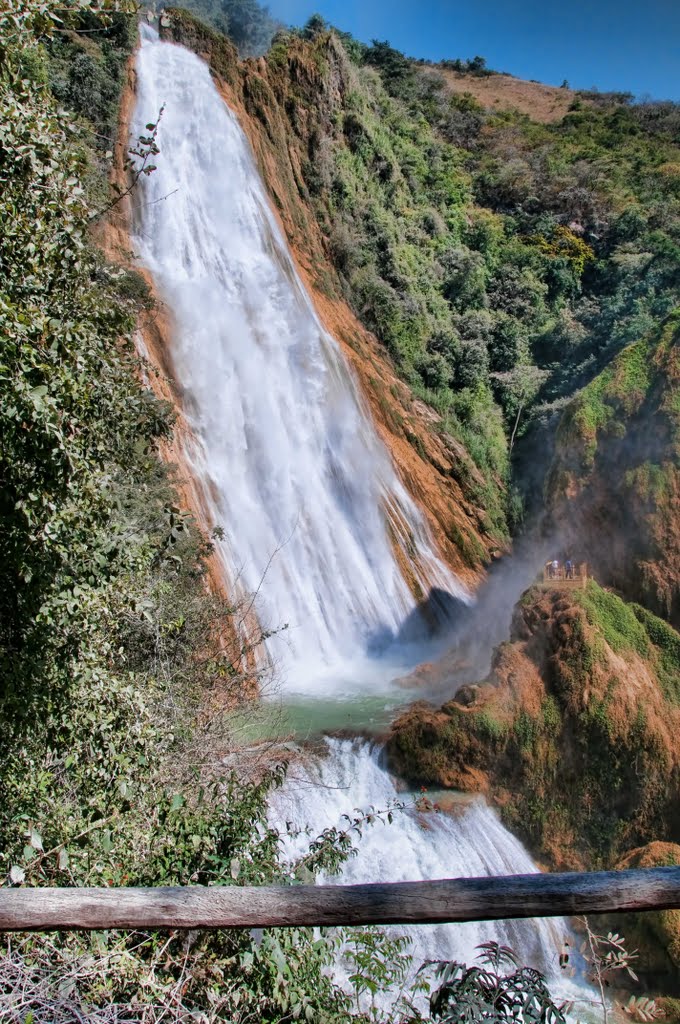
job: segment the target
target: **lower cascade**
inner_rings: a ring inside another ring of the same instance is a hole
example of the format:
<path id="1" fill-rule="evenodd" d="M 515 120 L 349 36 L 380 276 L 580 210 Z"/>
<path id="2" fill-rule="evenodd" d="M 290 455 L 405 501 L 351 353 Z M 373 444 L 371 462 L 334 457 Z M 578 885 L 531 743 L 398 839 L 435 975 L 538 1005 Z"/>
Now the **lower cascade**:
<path id="1" fill-rule="evenodd" d="M 311 828 L 313 833 L 341 822 L 344 814 L 352 818 L 356 808 L 384 810 L 398 802 L 403 809 L 395 811 L 391 825 L 378 820 L 366 828 L 359 844 L 358 855 L 347 862 L 340 879 L 325 878 L 323 882 L 363 883 L 531 873 L 537 869 L 519 841 L 503 825 L 483 800 L 463 801 L 453 814 L 435 810 L 429 800 L 415 799 L 412 794 L 399 792 L 380 762 L 381 748 L 360 740 L 326 738 L 327 754 L 303 768 L 296 766 L 273 803 L 272 820 L 282 824 L 289 820 Z M 454 958 L 472 962 L 479 943 L 494 940 L 516 949 L 527 963 L 537 967 L 554 980 L 559 973 L 558 954 L 570 931 L 561 918 L 536 921 L 478 922 L 450 925 L 423 925 L 393 928 L 396 933 L 409 935 L 415 966 L 428 959 Z"/>
<path id="2" fill-rule="evenodd" d="M 173 318 L 171 361 L 194 444 L 186 455 L 203 498 L 205 520 L 225 533 L 217 549 L 235 594 L 254 594 L 258 616 L 265 629 L 289 623 L 289 630 L 268 640 L 268 655 L 281 671 L 283 692 L 327 698 L 377 678 L 388 688 L 396 659 L 375 657 L 375 651 L 388 648 L 417 605 L 400 570 L 393 545 L 400 542 L 396 522 L 406 523 L 414 571 L 425 594 L 436 588 L 467 602 L 467 591 L 437 557 L 420 513 L 400 481 L 372 425 L 338 345 L 323 328 L 304 289 L 268 201 L 244 133 L 219 94 L 205 63 L 186 49 L 160 40 L 146 25 L 137 59 L 137 104 L 131 131 L 136 138 L 164 104 L 158 135 L 158 170 L 143 179 L 134 215 L 133 244 L 141 264 L 148 269 Z M 392 881 L 535 871 L 528 854 L 482 801 L 466 804 L 454 814 L 421 811 L 408 795 L 392 826 L 374 825 L 362 838 L 358 856 L 348 862 L 340 881 Z M 358 807 L 385 807 L 401 796 L 380 762 L 380 750 L 364 741 L 326 739 L 326 754 L 294 766 L 271 812 L 319 831 Z M 515 947 L 524 961 L 553 973 L 566 924 L 557 921 L 411 927 L 415 965 L 427 958 L 474 958 L 477 943 L 493 938 Z"/>

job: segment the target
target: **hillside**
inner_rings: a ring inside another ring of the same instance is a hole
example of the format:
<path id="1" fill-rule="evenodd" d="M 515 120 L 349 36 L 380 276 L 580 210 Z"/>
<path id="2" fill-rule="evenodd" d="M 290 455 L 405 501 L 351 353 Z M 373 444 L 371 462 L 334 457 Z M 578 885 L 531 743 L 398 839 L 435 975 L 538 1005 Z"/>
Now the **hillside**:
<path id="1" fill-rule="evenodd" d="M 425 73 L 436 80 L 441 76 L 450 92 L 455 95 L 472 96 L 483 108 L 494 112 L 507 111 L 518 111 L 536 122 L 549 123 L 560 121 L 568 112 L 579 94 L 567 87 L 557 87 L 518 78 L 509 74 L 493 73 L 481 75 L 463 71 L 457 71 L 442 65 L 435 64 L 424 68 Z"/>

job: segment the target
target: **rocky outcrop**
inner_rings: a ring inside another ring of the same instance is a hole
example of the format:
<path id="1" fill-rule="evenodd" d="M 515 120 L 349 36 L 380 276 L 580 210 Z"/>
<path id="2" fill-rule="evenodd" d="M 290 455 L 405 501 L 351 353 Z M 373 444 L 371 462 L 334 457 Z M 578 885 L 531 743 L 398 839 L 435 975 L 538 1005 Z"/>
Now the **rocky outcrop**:
<path id="1" fill-rule="evenodd" d="M 653 333 L 627 348 L 566 408 L 557 433 L 555 458 L 547 481 L 547 505 L 555 527 L 575 556 L 586 558 L 598 576 L 679 627 L 680 623 L 680 311 L 676 311 Z"/>
<path id="2" fill-rule="evenodd" d="M 680 726 L 680 635 L 641 607 L 629 605 L 591 581 L 583 591 L 537 586 L 526 593 L 516 608 L 510 641 L 497 648 L 490 677 L 475 688 L 466 686 L 439 709 L 421 702 L 396 720 L 387 747 L 391 767 L 414 782 L 487 793 L 497 802 L 509 824 L 526 839 L 540 857 L 558 869 L 612 866 L 626 850 L 657 838 L 680 840 L 680 747 L 676 741 Z"/>

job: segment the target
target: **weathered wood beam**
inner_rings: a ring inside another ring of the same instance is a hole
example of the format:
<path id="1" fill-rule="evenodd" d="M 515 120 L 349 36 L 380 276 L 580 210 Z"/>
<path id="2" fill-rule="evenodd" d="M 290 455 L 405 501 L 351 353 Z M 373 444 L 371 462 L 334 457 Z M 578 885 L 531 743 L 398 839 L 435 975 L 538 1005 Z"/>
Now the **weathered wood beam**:
<path id="1" fill-rule="evenodd" d="M 0 931 L 210 928 L 289 926 L 438 923 L 666 909 L 680 909 L 680 867 L 583 873 L 537 874 L 381 884 L 257 887 L 58 888 L 0 888 Z"/>

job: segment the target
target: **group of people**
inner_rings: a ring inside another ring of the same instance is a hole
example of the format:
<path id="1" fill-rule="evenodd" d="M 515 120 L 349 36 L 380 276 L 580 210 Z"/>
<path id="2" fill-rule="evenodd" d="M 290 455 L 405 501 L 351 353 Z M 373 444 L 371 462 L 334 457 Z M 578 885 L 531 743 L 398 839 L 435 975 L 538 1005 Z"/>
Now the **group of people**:
<path id="1" fill-rule="evenodd" d="M 569 558 L 564 561 L 564 573 L 562 573 L 562 567 L 559 560 L 555 559 L 548 563 L 548 574 L 551 579 L 565 578 L 566 579 L 576 579 L 576 564 Z"/>

